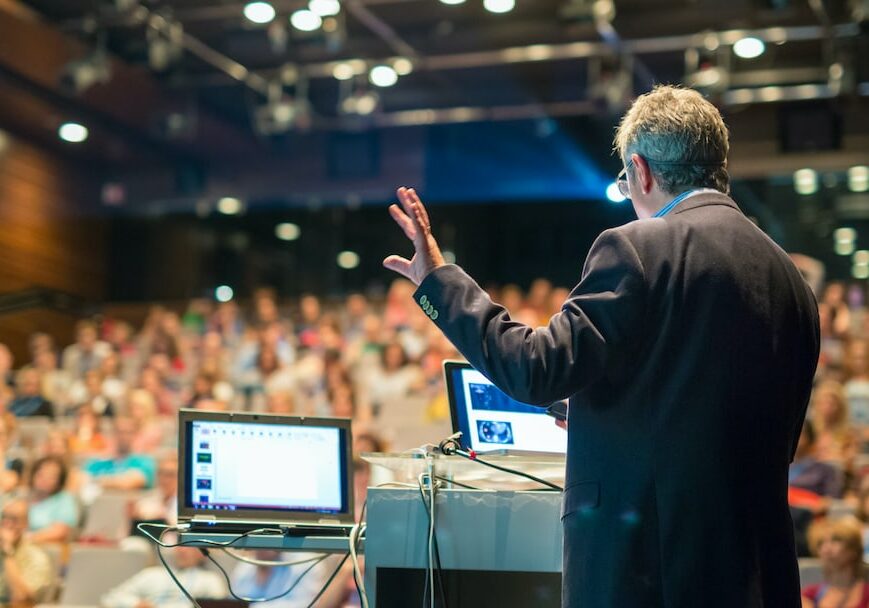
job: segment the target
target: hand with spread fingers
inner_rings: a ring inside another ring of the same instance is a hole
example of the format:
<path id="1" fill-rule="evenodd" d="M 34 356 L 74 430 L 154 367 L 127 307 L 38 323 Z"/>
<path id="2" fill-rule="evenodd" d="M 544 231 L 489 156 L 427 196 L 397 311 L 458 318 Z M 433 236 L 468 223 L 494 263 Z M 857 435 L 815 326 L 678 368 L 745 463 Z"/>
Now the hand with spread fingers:
<path id="1" fill-rule="evenodd" d="M 417 285 L 433 270 L 446 264 L 438 245 L 431 232 L 431 224 L 426 210 L 414 189 L 402 187 L 396 191 L 401 206 L 394 204 L 390 205 L 389 210 L 390 214 L 406 235 L 414 243 L 415 253 L 410 260 L 397 255 L 390 255 L 383 262 L 384 267 L 403 275 Z"/>

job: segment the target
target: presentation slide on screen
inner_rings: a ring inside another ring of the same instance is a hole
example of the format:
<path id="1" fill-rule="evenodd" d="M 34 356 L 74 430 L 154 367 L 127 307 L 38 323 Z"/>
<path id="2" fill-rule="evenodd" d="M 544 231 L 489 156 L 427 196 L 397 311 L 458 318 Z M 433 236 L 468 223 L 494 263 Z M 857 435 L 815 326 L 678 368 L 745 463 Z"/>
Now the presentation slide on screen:
<path id="1" fill-rule="evenodd" d="M 265 424 L 211 422 L 198 422 L 193 424 L 192 437 L 193 473 L 189 482 L 192 486 L 193 507 L 205 509 L 227 509 L 246 508 L 338 511 L 342 508 L 341 437 L 339 429 Z"/>
<path id="2" fill-rule="evenodd" d="M 464 368 L 461 372 L 461 389 L 463 393 L 469 436 L 467 440 L 471 448 L 478 451 L 507 450 L 564 453 L 567 446 L 567 433 L 556 425 L 554 419 L 545 413 L 545 409 L 518 402 L 510 398 L 478 371 Z"/>

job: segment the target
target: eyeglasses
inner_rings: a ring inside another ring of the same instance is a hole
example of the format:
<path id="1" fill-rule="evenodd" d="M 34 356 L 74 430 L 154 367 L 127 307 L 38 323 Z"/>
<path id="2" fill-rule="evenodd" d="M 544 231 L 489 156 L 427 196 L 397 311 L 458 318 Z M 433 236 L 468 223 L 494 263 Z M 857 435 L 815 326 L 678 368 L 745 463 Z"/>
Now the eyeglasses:
<path id="1" fill-rule="evenodd" d="M 633 161 L 631 157 L 625 166 L 618 175 L 616 181 L 617 186 L 620 193 L 623 196 L 627 199 L 631 199 L 627 173 L 628 169 L 633 166 Z"/>

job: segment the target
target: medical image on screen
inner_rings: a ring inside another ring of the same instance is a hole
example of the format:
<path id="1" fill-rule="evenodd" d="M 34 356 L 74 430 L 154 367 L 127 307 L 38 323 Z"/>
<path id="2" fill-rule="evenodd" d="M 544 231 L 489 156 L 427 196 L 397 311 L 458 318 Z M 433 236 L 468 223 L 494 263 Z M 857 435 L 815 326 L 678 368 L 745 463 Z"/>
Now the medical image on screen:
<path id="1" fill-rule="evenodd" d="M 478 420 L 477 425 L 478 437 L 481 442 L 491 444 L 508 445 L 512 445 L 514 442 L 512 427 L 510 422 L 487 420 Z"/>
<path id="2" fill-rule="evenodd" d="M 471 406 L 474 410 L 496 411 L 519 412 L 524 412 L 536 414 L 540 413 L 541 409 L 536 407 L 513 400 L 495 386 L 491 384 L 471 383 L 469 387 Z"/>

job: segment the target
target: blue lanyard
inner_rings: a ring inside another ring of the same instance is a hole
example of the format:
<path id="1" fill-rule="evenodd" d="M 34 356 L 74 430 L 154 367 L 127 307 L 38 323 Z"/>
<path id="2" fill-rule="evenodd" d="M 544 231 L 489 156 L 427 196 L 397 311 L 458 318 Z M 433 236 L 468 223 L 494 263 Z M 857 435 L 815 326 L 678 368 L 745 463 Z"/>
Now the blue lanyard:
<path id="1" fill-rule="evenodd" d="M 682 201 L 689 196 L 695 192 L 695 190 L 690 190 L 685 192 L 684 192 L 677 196 L 661 209 L 652 216 L 657 219 L 666 215 Z"/>

